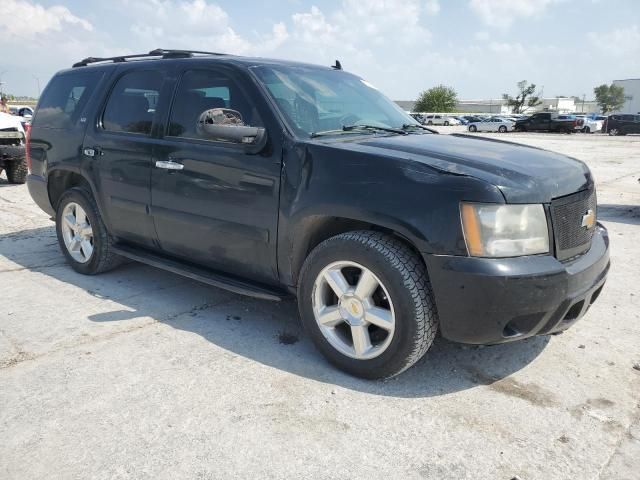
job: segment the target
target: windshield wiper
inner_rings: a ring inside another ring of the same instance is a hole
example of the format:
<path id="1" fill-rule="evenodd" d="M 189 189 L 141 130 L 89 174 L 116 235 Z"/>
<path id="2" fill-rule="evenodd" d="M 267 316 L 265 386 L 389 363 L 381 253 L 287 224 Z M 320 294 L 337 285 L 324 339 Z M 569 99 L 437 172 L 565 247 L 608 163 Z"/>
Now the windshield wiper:
<path id="1" fill-rule="evenodd" d="M 412 129 L 419 129 L 433 133 L 438 134 L 439 132 L 433 129 L 424 126 L 419 124 L 403 124 L 401 128 L 404 132 L 405 131 Z"/>
<path id="2" fill-rule="evenodd" d="M 345 125 L 340 129 L 330 130 L 315 132 L 311 133 L 310 137 L 313 138 L 324 135 L 338 134 L 346 132 L 353 132 L 357 133 L 361 131 L 364 133 L 375 131 L 382 131 L 405 135 L 408 133 L 405 130 L 396 128 L 379 126 L 371 125 L 367 125 L 356 124 L 352 125 Z"/>
<path id="3" fill-rule="evenodd" d="M 353 125 L 346 125 L 341 128 L 345 131 L 360 130 L 376 130 L 406 135 L 407 133 L 405 130 L 396 128 L 380 126 L 375 125 L 359 124 L 355 124 Z"/>

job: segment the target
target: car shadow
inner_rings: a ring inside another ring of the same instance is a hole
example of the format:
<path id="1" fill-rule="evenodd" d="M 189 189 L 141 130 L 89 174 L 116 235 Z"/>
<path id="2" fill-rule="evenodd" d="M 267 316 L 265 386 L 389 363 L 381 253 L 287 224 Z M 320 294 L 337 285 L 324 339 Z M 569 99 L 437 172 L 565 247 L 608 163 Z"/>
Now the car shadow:
<path id="1" fill-rule="evenodd" d="M 438 396 L 498 382 L 531 363 L 542 352 L 549 341 L 549 337 L 536 337 L 518 342 L 487 347 L 467 346 L 453 343 L 439 337 L 422 360 L 398 377 L 384 381 L 365 381 L 345 374 L 328 364 L 318 352 L 301 329 L 295 301 L 270 302 L 228 293 L 158 269 L 135 263 L 128 263 L 115 270 L 96 277 L 89 277 L 78 274 L 66 265 L 55 241 L 55 229 L 51 226 L 0 235 L 0 254 L 24 268 L 32 270 L 85 290 L 97 297 L 107 299 L 116 307 L 108 311 L 89 315 L 87 320 L 98 323 L 127 322 L 142 317 L 150 317 L 173 328 L 197 334 L 205 340 L 234 354 L 289 373 L 328 384 L 376 395 L 408 398 Z M 165 306 L 175 302 L 185 302 L 185 292 L 199 288 L 212 289 L 216 300 L 208 303 L 187 305 L 180 314 L 169 314 Z M 181 288 L 172 295 L 170 288 L 150 288 L 144 292 L 144 302 L 140 302 L 140 296 L 124 296 L 122 282 L 127 278 L 154 286 L 160 281 Z M 16 252 L 16 242 L 20 243 L 20 251 Z M 94 288 L 98 280 L 100 288 Z"/>
<path id="2" fill-rule="evenodd" d="M 633 225 L 640 225 L 640 205 L 605 204 L 598 204 L 598 217 L 600 220 L 609 221 L 617 223 L 623 223 Z"/>

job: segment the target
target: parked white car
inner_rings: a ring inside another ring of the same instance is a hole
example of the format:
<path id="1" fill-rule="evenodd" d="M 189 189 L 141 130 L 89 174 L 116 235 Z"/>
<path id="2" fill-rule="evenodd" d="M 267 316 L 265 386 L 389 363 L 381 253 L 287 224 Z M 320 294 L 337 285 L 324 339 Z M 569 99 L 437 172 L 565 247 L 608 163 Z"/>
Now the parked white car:
<path id="1" fill-rule="evenodd" d="M 446 126 L 453 125 L 460 125 L 461 123 L 460 121 L 452 116 L 433 114 L 423 115 L 424 121 L 423 123 L 427 125 L 442 125 Z"/>
<path id="2" fill-rule="evenodd" d="M 498 117 L 493 117 L 477 122 L 471 122 L 468 126 L 468 131 L 471 132 L 483 131 L 488 132 L 496 132 L 505 133 L 514 129 L 515 124 L 516 123 L 510 120 Z"/>
<path id="3" fill-rule="evenodd" d="M 581 131 L 585 133 L 589 133 L 600 132 L 602 129 L 605 117 L 598 117 L 592 118 L 586 117 L 584 120 L 583 126 Z"/>

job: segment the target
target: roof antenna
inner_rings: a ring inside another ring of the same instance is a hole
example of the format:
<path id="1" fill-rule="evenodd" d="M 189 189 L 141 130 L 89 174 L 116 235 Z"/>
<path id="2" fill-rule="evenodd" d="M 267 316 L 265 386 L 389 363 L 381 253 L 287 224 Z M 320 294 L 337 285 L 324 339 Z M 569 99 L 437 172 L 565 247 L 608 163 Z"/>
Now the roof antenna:
<path id="1" fill-rule="evenodd" d="M 335 70 L 342 70 L 342 66 L 339 60 L 336 59 L 335 63 L 336 64 L 331 67 Z"/>

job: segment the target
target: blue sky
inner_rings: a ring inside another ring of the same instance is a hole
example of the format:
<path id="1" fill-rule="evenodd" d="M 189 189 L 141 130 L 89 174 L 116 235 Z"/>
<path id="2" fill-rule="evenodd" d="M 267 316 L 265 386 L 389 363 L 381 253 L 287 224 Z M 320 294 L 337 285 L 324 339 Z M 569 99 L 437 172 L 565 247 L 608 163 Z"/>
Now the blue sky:
<path id="1" fill-rule="evenodd" d="M 53 73 L 84 57 L 143 52 L 157 47 L 200 49 L 330 64 L 339 58 L 345 69 L 364 77 L 395 100 L 414 99 L 420 91 L 440 83 L 454 87 L 463 99 L 498 98 L 503 92 L 513 92 L 517 81 L 526 79 L 544 88 L 544 96 L 571 95 L 593 97 L 593 86 L 616 79 L 640 77 L 640 0 L 343 0 L 314 1 L 284 0 L 266 3 L 247 0 L 114 0 L 106 1 L 58 0 L 3 0 L 0 21 L 0 79 L 5 83 L 4 90 L 16 94 L 36 95 L 38 78 L 43 87 Z"/>

